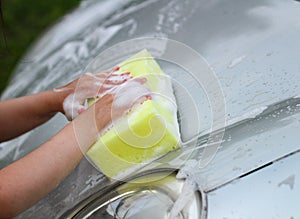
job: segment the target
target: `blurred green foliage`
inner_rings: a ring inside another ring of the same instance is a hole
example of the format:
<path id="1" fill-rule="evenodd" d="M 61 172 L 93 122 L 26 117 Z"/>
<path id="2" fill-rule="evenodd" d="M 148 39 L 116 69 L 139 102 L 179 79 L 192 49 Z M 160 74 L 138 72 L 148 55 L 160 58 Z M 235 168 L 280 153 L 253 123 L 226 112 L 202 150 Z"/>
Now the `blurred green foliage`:
<path id="1" fill-rule="evenodd" d="M 79 4 L 80 0 L 4 0 L 0 0 L 3 17 L 3 22 L 1 26 L 0 37 L 0 74 L 1 78 L 0 83 L 0 94 L 4 90 L 13 71 L 17 63 L 22 57 L 30 45 L 35 40 L 49 27 L 60 18 Z"/>

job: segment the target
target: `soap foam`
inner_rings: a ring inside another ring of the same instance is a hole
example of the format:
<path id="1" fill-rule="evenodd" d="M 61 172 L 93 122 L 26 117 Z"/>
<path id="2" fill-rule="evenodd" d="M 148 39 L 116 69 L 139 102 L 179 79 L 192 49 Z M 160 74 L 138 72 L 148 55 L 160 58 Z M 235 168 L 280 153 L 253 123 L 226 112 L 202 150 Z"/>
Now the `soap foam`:
<path id="1" fill-rule="evenodd" d="M 117 89 L 112 91 L 114 92 L 111 93 L 115 93 L 115 97 L 113 105 L 113 114 L 115 110 L 121 109 L 129 105 L 133 106 L 138 100 L 145 96 L 150 95 L 150 91 L 144 86 L 140 86 L 142 85 L 134 80 L 132 80 L 122 85 Z"/>
<path id="2" fill-rule="evenodd" d="M 86 99 L 91 98 L 101 97 L 107 93 L 113 93 L 117 86 L 130 79 L 130 75 L 126 73 L 121 75 L 118 71 L 111 70 L 106 72 L 100 73 L 95 73 L 93 74 L 88 72 L 82 75 L 78 80 L 75 90 L 70 94 L 66 97 L 63 103 L 63 107 L 66 117 L 70 120 L 74 119 L 79 114 L 85 110 L 84 104 Z M 69 88 L 67 84 L 67 86 L 59 88 L 54 89 L 55 92 L 63 92 L 73 90 L 73 88 Z"/>
<path id="3" fill-rule="evenodd" d="M 179 196 L 170 210 L 169 215 L 169 219 L 175 219 L 183 210 L 189 202 L 193 199 L 194 193 L 195 191 L 199 190 L 199 188 L 196 177 L 195 176 L 192 172 L 193 168 L 194 170 L 198 163 L 196 160 L 191 159 L 186 162 L 184 166 L 180 169 L 176 176 L 177 179 L 185 179 L 185 181 L 181 192 Z"/>
<path id="4" fill-rule="evenodd" d="M 178 217 L 188 203 L 193 199 L 194 193 L 197 189 L 197 185 L 194 181 L 190 180 L 188 178 L 186 179 L 181 192 L 179 196 L 175 202 L 169 213 L 169 219 L 173 219 L 178 218 Z"/>
<path id="5" fill-rule="evenodd" d="M 163 155 L 160 156 L 146 160 L 142 163 L 137 163 L 131 167 L 126 169 L 121 172 L 120 172 L 112 178 L 112 180 L 116 180 L 116 181 L 120 180 L 124 180 L 124 179 L 132 174 L 133 174 L 144 167 L 156 160 L 159 159 L 159 158 L 165 156 Z"/>
<path id="6" fill-rule="evenodd" d="M 164 139 L 166 142 L 168 137 L 172 137 L 172 143 L 174 140 L 174 145 L 168 145 L 170 151 L 175 148 L 180 140 L 180 136 L 177 117 L 177 107 L 175 98 L 172 87 L 171 78 L 163 73 L 159 66 L 146 50 L 145 50 L 121 64 L 119 65 L 122 72 L 126 72 L 130 71 L 134 77 L 134 78 L 110 90 L 106 90 L 106 94 L 112 94 L 116 97 L 113 104 L 112 117 L 112 124 L 109 125 L 102 134 L 106 133 L 114 127 L 114 122 L 120 122 L 114 114 L 120 116 L 120 112 L 124 112 L 124 107 L 133 106 L 133 102 L 136 107 L 140 107 L 136 103 L 140 103 L 147 99 L 147 96 L 150 96 L 152 102 L 148 102 L 147 107 L 153 107 L 151 113 L 156 116 L 156 124 L 163 123 L 165 127 L 169 132 L 171 136 L 168 136 Z M 160 149 L 156 147 L 152 157 L 148 159 L 145 156 L 141 162 L 143 163 L 136 162 L 137 157 L 135 157 L 135 154 L 129 155 L 132 160 L 132 165 L 128 164 L 125 172 L 122 168 L 121 174 L 117 169 L 109 170 L 109 159 L 106 166 L 104 161 L 97 161 L 98 157 L 96 149 L 92 147 L 93 150 L 88 155 L 92 161 L 95 159 L 95 163 L 105 174 L 109 173 L 109 178 L 122 177 L 127 175 L 159 158 L 162 153 L 165 155 L 166 148 L 162 146 L 165 150 L 160 151 Z M 129 134 L 132 127 L 128 126 L 128 130 L 125 125 L 130 123 L 131 118 L 133 122 L 137 121 L 135 115 L 140 116 L 141 111 L 133 109 L 131 111 L 127 110 L 125 114 L 121 115 L 122 123 L 115 124 L 117 129 L 121 128 L 121 131 L 126 130 L 125 134 Z M 134 144 L 127 142 L 127 136 L 126 139 L 126 145 L 135 145 L 137 137 L 133 136 L 128 141 L 134 141 Z M 117 135 L 118 140 L 125 142 L 120 135 Z M 146 80 L 142 78 L 148 79 L 142 83 L 145 86 L 141 86 L 141 82 L 140 80 Z M 154 133 L 157 138 L 159 134 L 164 134 L 159 131 L 159 133 Z M 102 143 L 97 144 L 97 147 L 101 147 Z M 118 156 L 111 159 L 118 159 Z M 111 78 L 113 83 L 115 78 Z M 115 133 L 108 134 L 114 136 Z M 136 144 L 141 145 L 141 141 Z M 111 144 L 110 140 L 105 138 Z M 114 156 L 114 154 L 110 154 L 109 156 Z"/>

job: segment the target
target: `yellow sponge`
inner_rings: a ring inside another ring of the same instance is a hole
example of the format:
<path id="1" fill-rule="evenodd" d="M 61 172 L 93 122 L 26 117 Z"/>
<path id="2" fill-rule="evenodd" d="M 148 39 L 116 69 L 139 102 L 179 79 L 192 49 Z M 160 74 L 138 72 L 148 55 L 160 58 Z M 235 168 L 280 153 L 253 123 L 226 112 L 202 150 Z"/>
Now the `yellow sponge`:
<path id="1" fill-rule="evenodd" d="M 177 117 L 177 110 L 170 77 L 163 73 L 160 67 L 150 54 L 145 49 L 120 64 L 120 72 L 130 72 L 133 77 L 147 77 L 146 85 L 154 94 L 153 98 L 138 105 L 128 114 L 115 123 L 90 149 L 87 154 L 94 164 L 108 177 L 119 177 L 128 174 L 138 167 L 178 147 L 180 138 Z"/>

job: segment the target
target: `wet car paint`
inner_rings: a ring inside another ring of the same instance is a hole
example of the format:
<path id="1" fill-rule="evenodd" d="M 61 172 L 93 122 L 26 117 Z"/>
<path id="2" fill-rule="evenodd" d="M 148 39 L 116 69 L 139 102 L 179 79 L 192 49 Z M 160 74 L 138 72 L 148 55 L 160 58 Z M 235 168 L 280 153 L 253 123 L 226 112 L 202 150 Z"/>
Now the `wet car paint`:
<path id="1" fill-rule="evenodd" d="M 56 25 L 37 42 L 16 69 L 15 77 L 2 97 L 4 99 L 52 88 L 60 85 L 79 75 L 88 63 L 100 52 L 116 43 L 136 37 L 157 35 L 177 40 L 190 46 L 204 56 L 217 75 L 225 96 L 226 108 L 226 120 L 228 124 L 221 147 L 212 162 L 204 168 L 199 168 L 194 172 L 202 189 L 208 194 L 208 218 L 264 218 L 269 217 L 281 218 L 281 215 L 297 218 L 299 213 L 291 203 L 297 203 L 299 194 L 297 179 L 300 170 L 295 165 L 298 159 L 292 159 L 297 154 L 300 147 L 298 131 L 299 125 L 300 64 L 298 60 L 300 48 L 298 41 L 300 34 L 300 2 L 290 0 L 270 1 L 184 1 L 174 0 L 172 1 L 117 1 L 113 3 L 92 1 L 87 1 L 78 9 Z M 110 182 L 84 159 L 67 179 L 54 191 L 32 208 L 23 214 L 19 218 L 38 217 L 46 214 L 51 218 L 57 218 L 77 203 L 99 190 L 108 186 Z M 0 151 L 3 155 L 0 162 L 1 167 L 22 156 L 40 145 L 68 122 L 59 114 L 45 125 L 20 138 L 1 146 Z M 262 205 L 255 198 L 258 192 L 265 202 L 264 214 L 257 213 L 252 209 Z M 293 190 L 277 184 L 290 176 L 294 176 Z M 210 119 L 207 115 L 209 108 L 201 114 L 202 129 L 206 130 L 210 123 Z M 270 197 L 268 190 L 285 194 L 287 201 L 283 202 L 281 196 Z M 257 182 L 255 194 L 249 193 L 249 187 Z M 273 170 L 281 161 L 286 163 L 278 167 L 279 173 Z M 202 150 L 198 150 L 192 159 L 196 160 Z M 246 203 L 237 210 L 235 206 L 241 202 Z M 292 209 L 286 215 L 281 209 Z M 243 194 L 249 198 L 241 199 L 238 194 Z M 285 175 L 280 172 L 294 170 Z"/>

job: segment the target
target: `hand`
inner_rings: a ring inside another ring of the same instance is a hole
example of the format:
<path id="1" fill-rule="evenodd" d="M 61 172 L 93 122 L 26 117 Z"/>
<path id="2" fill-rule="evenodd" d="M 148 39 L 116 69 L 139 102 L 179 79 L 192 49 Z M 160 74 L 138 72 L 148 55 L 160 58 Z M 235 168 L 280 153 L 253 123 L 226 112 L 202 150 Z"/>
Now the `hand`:
<path id="1" fill-rule="evenodd" d="M 147 80 L 144 78 L 135 78 L 121 85 L 116 89 L 106 94 L 98 100 L 91 106 L 85 111 L 77 117 L 72 121 L 73 127 L 77 141 L 83 153 L 85 153 L 94 142 L 98 140 L 99 137 L 103 132 L 110 124 L 118 119 L 128 112 L 134 105 L 141 103 L 146 100 L 150 98 L 150 91 L 143 85 Z"/>
<path id="2" fill-rule="evenodd" d="M 63 107 L 64 113 L 69 120 L 74 119 L 78 114 L 82 113 L 85 109 L 84 104 L 86 99 L 100 97 L 115 87 L 125 82 L 131 78 L 130 73 L 128 72 L 120 74 L 118 71 L 118 67 L 111 70 L 103 72 L 93 73 L 95 74 L 89 73 L 84 74 L 77 79 L 66 85 L 60 88 L 54 89 L 54 91 L 59 92 L 67 92 L 68 96 L 63 100 Z"/>
<path id="3" fill-rule="evenodd" d="M 111 114 L 113 122 L 114 121 L 125 114 L 129 112 L 135 105 L 143 103 L 146 99 L 151 99 L 151 93 L 149 89 L 145 86 L 143 85 L 147 82 L 147 78 L 134 78 L 121 85 L 110 91 L 110 92 L 114 94 L 114 101 L 112 105 L 112 109 Z"/>
<path id="4" fill-rule="evenodd" d="M 98 100 L 95 104 L 95 114 L 96 124 L 98 124 L 102 119 L 110 121 L 108 122 L 113 122 L 117 120 L 121 117 L 128 113 L 134 106 L 140 104 L 149 99 L 151 99 L 151 91 L 144 85 L 148 80 L 145 78 L 135 78 L 131 79 L 120 85 L 115 87 L 107 92 L 107 94 Z M 104 128 L 97 125 L 99 132 Z"/>

